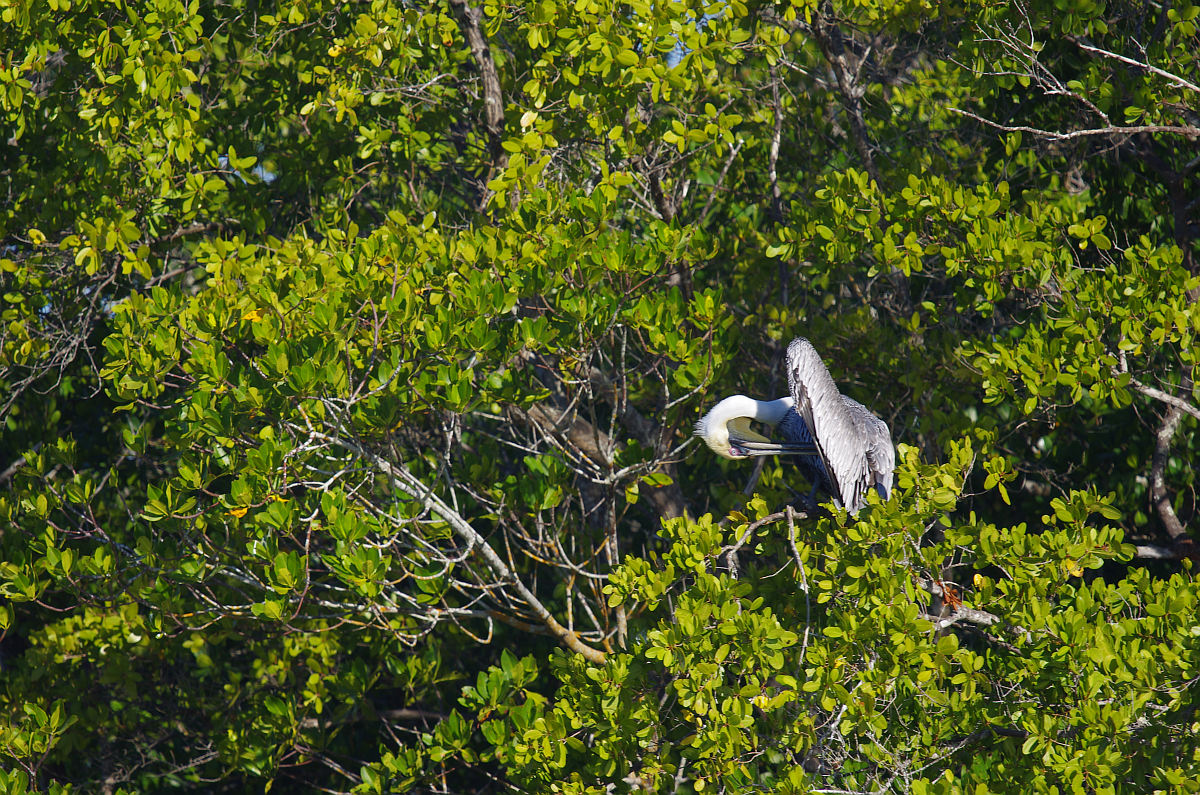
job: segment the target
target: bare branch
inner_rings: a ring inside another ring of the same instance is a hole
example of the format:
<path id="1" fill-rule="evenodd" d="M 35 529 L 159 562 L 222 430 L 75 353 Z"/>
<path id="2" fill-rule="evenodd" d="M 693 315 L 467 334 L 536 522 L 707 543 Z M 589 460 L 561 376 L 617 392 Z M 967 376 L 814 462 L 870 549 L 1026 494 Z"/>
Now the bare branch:
<path id="1" fill-rule="evenodd" d="M 1180 558 L 1181 556 L 1177 550 L 1156 545 L 1136 545 L 1135 550 L 1135 556 L 1140 559 L 1165 560 L 1175 560 Z"/>
<path id="2" fill-rule="evenodd" d="M 603 663 L 604 653 L 583 643 L 576 634 L 562 626 L 542 603 L 516 575 L 483 537 L 456 511 L 435 494 L 429 486 L 421 481 L 402 465 L 393 464 L 350 440 L 308 429 L 307 434 L 316 440 L 335 445 L 369 462 L 380 472 L 389 478 L 395 488 L 420 502 L 423 507 L 445 520 L 453 531 L 481 556 L 492 571 L 506 583 L 510 583 L 521 599 L 534 613 L 554 637 L 571 650 L 584 656 L 590 663 Z M 293 426 L 295 431 L 305 433 L 305 429 Z"/>
<path id="3" fill-rule="evenodd" d="M 613 449 L 610 438 L 572 410 L 563 410 L 545 403 L 532 405 L 527 411 L 519 412 L 523 417 L 546 433 L 562 438 L 581 452 L 598 467 L 605 467 L 611 464 L 611 457 L 606 451 Z"/>
<path id="4" fill-rule="evenodd" d="M 332 721 L 325 718 L 310 717 L 302 719 L 299 723 L 299 728 L 311 730 L 320 728 L 324 726 L 342 726 L 350 723 L 366 721 L 373 718 L 392 723 L 403 721 L 438 721 L 443 720 L 447 717 L 444 713 L 420 709 L 399 708 L 395 709 L 382 710 L 370 715 L 362 711 L 357 711 L 348 716 Z"/>
<path id="5" fill-rule="evenodd" d="M 1119 365 L 1112 367 L 1113 374 L 1130 374 L 1130 384 L 1142 394 L 1177 408 L 1190 414 L 1200 420 L 1200 409 L 1182 398 L 1170 394 L 1154 387 L 1148 386 L 1132 376 L 1130 372 L 1126 352 L 1122 349 L 1118 349 L 1116 356 Z M 1190 384 L 1190 378 L 1185 377 L 1185 381 Z M 1190 393 L 1190 387 L 1183 391 Z"/>
<path id="6" fill-rule="evenodd" d="M 608 401 L 615 411 L 619 411 L 622 424 L 643 444 L 655 450 L 659 457 L 675 436 L 675 428 L 650 420 L 627 401 L 619 400 L 619 390 L 609 377 L 597 367 L 590 367 L 588 373 L 589 381 L 594 389 Z M 687 514 L 687 501 L 677 482 L 675 464 L 669 460 L 661 466 L 661 471 L 673 479 L 668 485 L 650 490 L 647 496 L 661 517 L 673 518 Z"/>
<path id="7" fill-rule="evenodd" d="M 731 146 L 729 155 L 722 169 L 714 183 L 704 206 L 696 222 L 696 226 L 703 226 L 710 212 L 717 194 L 721 188 L 731 166 L 744 143 L 739 137 L 735 145 Z"/>
<path id="8" fill-rule="evenodd" d="M 668 222 L 672 221 L 676 214 L 675 203 L 664 192 L 658 167 L 651 167 L 648 174 L 649 185 L 652 199 L 659 218 Z"/>
<path id="9" fill-rule="evenodd" d="M 839 26 L 830 20 L 822 18 L 814 21 L 811 30 L 834 74 L 842 102 L 849 116 L 853 142 L 868 174 L 875 183 L 882 188 L 882 181 L 874 160 L 871 143 L 865 124 L 861 100 L 865 92 L 858 79 L 866 59 L 866 54 L 855 63 L 847 51 L 845 39 Z"/>
<path id="10" fill-rule="evenodd" d="M 796 542 L 795 512 L 790 504 L 785 509 L 788 522 L 788 537 L 789 545 L 801 579 L 801 588 L 805 595 L 805 628 L 798 660 L 804 661 L 812 625 L 811 610 L 811 597 L 804 564 Z"/>
<path id="11" fill-rule="evenodd" d="M 768 176 L 771 188 L 771 210 L 774 223 L 781 226 L 783 222 L 782 199 L 777 173 L 777 166 L 781 141 L 783 116 L 779 87 L 780 83 L 776 66 L 772 65 L 770 69 L 774 123 L 769 153 Z M 788 304 L 785 297 L 783 304 Z"/>
<path id="12" fill-rule="evenodd" d="M 1172 407 L 1187 413 L 1200 420 L 1200 409 L 1187 401 L 1183 399 L 1142 383 L 1136 379 L 1131 378 L 1130 382 L 1138 391 L 1147 396 L 1165 403 Z"/>
<path id="13" fill-rule="evenodd" d="M 1101 55 L 1148 71 L 1161 77 L 1178 86 L 1200 94 L 1200 86 L 1149 64 L 1088 44 L 1081 40 L 1075 38 L 1074 43 L 1083 50 Z"/>
<path id="14" fill-rule="evenodd" d="M 1149 497 L 1171 539 L 1177 543 L 1187 540 L 1186 530 L 1176 514 L 1165 481 L 1165 470 L 1170 454 L 1171 443 L 1185 411 L 1200 419 L 1200 412 L 1184 400 L 1152 387 L 1142 384 L 1131 376 L 1131 384 L 1141 392 L 1168 405 L 1156 433 L 1155 448 L 1152 456 L 1149 477 L 1150 486 Z M 1193 386 L 1191 365 L 1184 369 L 1180 391 L 1190 395 Z M 1119 368 L 1113 368 L 1118 373 L 1127 374 L 1129 370 L 1125 350 L 1118 350 Z"/>
<path id="15" fill-rule="evenodd" d="M 970 609 L 960 607 L 947 617 L 939 617 L 926 614 L 920 617 L 933 623 L 937 629 L 941 630 L 960 622 L 964 622 L 982 626 L 989 626 L 1000 623 L 1000 617 L 985 611 Z"/>
<path id="16" fill-rule="evenodd" d="M 1172 404 L 1164 413 L 1155 437 L 1155 448 L 1151 459 L 1150 476 L 1150 503 L 1157 512 L 1169 536 L 1176 541 L 1187 537 L 1186 529 L 1175 512 L 1165 479 L 1165 469 L 1170 456 L 1172 442 L 1183 415 L 1182 409 Z"/>
<path id="17" fill-rule="evenodd" d="M 1007 132 L 1020 132 L 1027 133 L 1054 141 L 1063 141 L 1079 138 L 1101 136 L 1130 136 L 1145 133 L 1176 134 L 1191 138 L 1200 137 L 1200 127 L 1177 125 L 1157 125 L 1123 126 L 1115 125 L 1099 128 L 1079 130 L 1063 133 L 1021 125 L 1008 125 L 997 122 L 959 108 L 950 107 L 950 112 L 969 118 L 996 129 Z"/>
<path id="18" fill-rule="evenodd" d="M 778 521 L 788 515 L 783 512 L 777 512 L 762 518 L 748 525 L 736 542 L 732 545 L 725 547 L 720 554 L 725 554 L 731 575 L 736 580 L 739 574 L 739 567 L 737 555 L 740 550 L 750 538 L 754 531 L 766 524 Z"/>

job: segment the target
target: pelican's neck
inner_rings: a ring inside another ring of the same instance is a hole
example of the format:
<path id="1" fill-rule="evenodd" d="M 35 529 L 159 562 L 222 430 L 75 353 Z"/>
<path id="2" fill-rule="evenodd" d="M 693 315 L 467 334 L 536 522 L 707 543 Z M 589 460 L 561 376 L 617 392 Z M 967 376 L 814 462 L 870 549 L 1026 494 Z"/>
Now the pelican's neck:
<path id="1" fill-rule="evenodd" d="M 750 415 L 753 419 L 772 426 L 777 426 L 784 416 L 794 405 L 793 397 L 784 397 L 770 401 L 762 401 L 750 399 L 752 403 L 756 404 L 756 412 Z"/>
<path id="2" fill-rule="evenodd" d="M 713 408 L 702 420 L 703 424 L 709 428 L 724 428 L 730 420 L 743 417 L 764 423 L 773 427 L 777 426 L 794 402 L 790 396 L 770 401 L 761 401 L 742 395 L 735 395 L 724 399 Z"/>

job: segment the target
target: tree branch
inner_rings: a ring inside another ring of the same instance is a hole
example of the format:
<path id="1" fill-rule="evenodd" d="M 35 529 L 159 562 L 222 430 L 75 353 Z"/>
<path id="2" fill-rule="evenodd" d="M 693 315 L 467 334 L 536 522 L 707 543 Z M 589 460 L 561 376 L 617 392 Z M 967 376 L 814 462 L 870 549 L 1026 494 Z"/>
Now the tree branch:
<path id="1" fill-rule="evenodd" d="M 415 721 L 438 721 L 443 720 L 448 716 L 443 713 L 420 709 L 399 708 L 375 711 L 371 716 L 361 710 L 336 720 L 329 720 L 325 718 L 310 717 L 302 719 L 298 724 L 299 728 L 309 730 L 318 729 L 324 726 L 342 726 L 356 722 L 360 722 L 376 718 L 386 722 Z"/>
<path id="2" fill-rule="evenodd" d="M 492 176 L 506 166 L 508 157 L 502 146 L 504 127 L 504 98 L 498 73 L 488 42 L 482 30 L 482 11 L 467 0 L 450 0 L 450 4 L 458 17 L 460 28 L 467 41 L 471 53 L 479 70 L 482 84 L 484 109 L 484 125 L 488 138 L 488 148 L 491 161 L 489 173 L 485 183 L 483 204 L 490 198 L 491 192 L 486 187 L 486 183 L 491 181 Z"/>
<path id="3" fill-rule="evenodd" d="M 853 142 L 869 176 L 881 189 L 883 184 L 873 158 L 872 147 L 865 124 L 861 101 L 864 91 L 856 78 L 865 60 L 865 56 L 852 68 L 846 51 L 845 40 L 840 27 L 835 23 L 823 17 L 813 21 L 812 32 L 834 74 L 842 101 L 849 117 Z"/>
<path id="4" fill-rule="evenodd" d="M 783 225 L 782 197 L 777 174 L 777 166 L 781 141 L 783 116 L 779 88 L 780 81 L 777 72 L 777 66 L 771 66 L 770 71 L 772 95 L 772 105 L 774 116 L 774 122 L 769 152 L 768 171 L 768 177 L 771 188 L 771 214 L 775 225 Z M 786 298 L 783 303 L 787 303 Z"/>
<path id="5" fill-rule="evenodd" d="M 587 374 L 592 387 L 607 399 L 614 410 L 619 412 L 622 424 L 643 444 L 655 450 L 657 454 L 666 447 L 665 442 L 674 435 L 674 427 L 667 427 L 648 419 L 627 401 L 618 400 L 618 390 L 609 377 L 598 368 L 592 366 Z M 687 514 L 687 501 L 677 481 L 675 464 L 668 461 L 662 465 L 662 472 L 672 478 L 671 484 L 650 490 L 647 497 L 660 515 L 667 518 L 679 517 Z"/>
<path id="6" fill-rule="evenodd" d="M 666 194 L 663 188 L 659 171 L 659 167 L 653 166 L 649 169 L 648 177 L 651 196 L 660 218 L 668 223 L 674 220 L 676 213 L 676 208 L 674 203 Z"/>
<path id="7" fill-rule="evenodd" d="M 1160 401 L 1189 414 L 1200 420 L 1200 409 L 1183 399 L 1142 383 L 1136 379 L 1131 378 L 1130 382 L 1138 391 L 1147 396 Z"/>
<path id="8" fill-rule="evenodd" d="M 774 513 L 766 516 L 748 525 L 741 535 L 734 544 L 724 547 L 718 555 L 725 554 L 730 574 L 736 580 L 739 575 L 738 553 L 756 530 L 764 525 L 779 521 L 787 516 L 791 523 L 793 515 L 789 505 L 788 510 Z M 807 514 L 801 513 L 799 518 L 807 518 Z"/>
<path id="9" fill-rule="evenodd" d="M 604 653 L 583 643 L 575 633 L 563 627 L 540 601 L 508 567 L 492 547 L 459 513 L 444 502 L 425 484 L 417 478 L 403 465 L 396 465 L 366 450 L 352 441 L 321 433 L 315 430 L 295 427 L 298 432 L 306 432 L 314 439 L 338 446 L 369 462 L 380 472 L 389 478 L 395 488 L 421 503 L 423 507 L 444 519 L 454 532 L 468 544 L 470 549 L 476 550 L 495 574 L 512 585 L 520 597 L 532 610 L 553 636 L 569 649 L 584 656 L 589 662 L 599 664 L 604 661 Z"/>
<path id="10" fill-rule="evenodd" d="M 1186 538 L 1186 529 L 1175 513 L 1170 494 L 1166 486 L 1165 470 L 1170 454 L 1171 443 L 1183 416 L 1183 411 L 1178 406 L 1170 405 L 1163 415 L 1155 437 L 1155 448 L 1151 459 L 1150 478 L 1150 503 L 1157 512 L 1168 534 L 1174 542 Z"/>
<path id="11" fill-rule="evenodd" d="M 1104 56 L 1151 72 L 1178 86 L 1200 94 L 1200 87 L 1182 78 L 1146 63 L 1135 60 L 1119 54 L 1090 45 L 1079 39 L 1074 39 L 1074 43 L 1083 50 Z"/>
<path id="12" fill-rule="evenodd" d="M 540 403 L 532 406 L 524 412 L 519 412 L 526 420 L 546 433 L 563 439 L 581 452 L 598 467 L 605 468 L 611 464 L 611 456 L 608 451 L 614 449 L 609 437 L 573 411 L 568 412 L 546 403 Z"/>
<path id="13" fill-rule="evenodd" d="M 696 226 L 702 227 L 710 214 L 715 198 L 725 179 L 731 166 L 744 143 L 740 138 L 736 144 L 730 147 L 730 153 L 722 169 L 714 183 L 704 206 L 700 214 L 695 223 Z"/>
<path id="14" fill-rule="evenodd" d="M 1136 545 L 1135 550 L 1135 557 L 1141 559 L 1164 560 L 1178 560 L 1181 556 L 1177 549 L 1164 547 L 1156 545 Z"/>
<path id="15" fill-rule="evenodd" d="M 1007 132 L 1020 132 L 1027 133 L 1054 141 L 1062 141 L 1085 137 L 1122 135 L 1129 136 L 1144 133 L 1153 133 L 1176 134 L 1191 138 L 1200 137 L 1200 127 L 1175 125 L 1111 126 L 1100 128 L 1077 130 L 1065 133 L 1058 132 L 1021 125 L 1008 125 L 997 122 L 959 108 L 950 107 L 950 112 L 969 118 L 996 129 Z"/>

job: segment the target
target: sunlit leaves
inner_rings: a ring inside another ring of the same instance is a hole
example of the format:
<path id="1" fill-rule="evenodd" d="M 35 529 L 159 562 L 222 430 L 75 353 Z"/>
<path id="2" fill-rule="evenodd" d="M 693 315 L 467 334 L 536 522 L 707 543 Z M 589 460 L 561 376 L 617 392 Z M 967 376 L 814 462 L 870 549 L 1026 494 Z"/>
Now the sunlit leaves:
<path id="1" fill-rule="evenodd" d="M 901 458 L 897 497 L 866 510 L 853 525 L 829 520 L 769 523 L 744 547 L 742 577 L 731 578 L 726 557 L 748 525 L 739 514 L 724 533 L 709 516 L 664 525 L 673 545 L 665 557 L 630 558 L 612 579 L 610 604 L 644 602 L 649 620 L 625 653 L 613 653 L 601 668 L 563 659 L 554 668 L 561 684 L 555 702 L 532 704 L 536 721 L 495 720 L 485 734 L 511 774 L 526 782 L 549 782 L 575 775 L 593 786 L 613 776 L 611 761 L 640 754 L 640 777 L 650 785 L 682 775 L 735 790 L 781 776 L 783 768 L 832 753 L 823 739 L 832 730 L 847 743 L 837 758 L 861 762 L 863 773 L 911 763 L 922 766 L 919 790 L 949 781 L 967 792 L 996 775 L 1038 776 L 1049 782 L 1072 782 L 1080 773 L 1079 758 L 1093 759 L 1090 775 L 1123 781 L 1140 762 L 1123 753 L 1150 704 L 1174 710 L 1155 688 L 1183 674 L 1187 664 L 1168 647 L 1190 637 L 1188 612 L 1197 595 L 1182 577 L 1146 590 L 1145 572 L 1116 584 L 1080 578 L 1085 570 L 1129 554 L 1106 520 L 1118 518 L 1106 499 L 1079 493 L 1055 502 L 1055 513 L 1036 534 L 1023 526 L 1000 528 L 958 511 L 950 514 L 941 537 L 924 532 L 947 506 L 919 495 L 943 480 L 956 498 L 974 451 L 966 442 L 955 445 L 945 466 L 923 466 L 909 448 Z M 971 765 L 960 765 L 947 756 L 942 738 L 982 719 L 1004 730 L 1005 743 L 970 745 Z M 961 570 L 991 573 L 951 581 L 936 579 L 949 559 Z M 1062 753 L 1012 757 L 1009 747 L 1062 748 Z M 987 464 L 998 484 L 1005 474 L 1003 459 Z M 1120 645 L 1146 650 L 1146 655 L 1121 658 Z M 575 745 L 586 725 L 587 753 Z M 940 614 L 933 614 L 935 594 L 941 594 Z M 1170 626 L 1146 624 L 1166 615 Z M 1077 685 L 1060 678 L 1065 666 Z M 955 629 L 935 630 L 940 618 Z"/>
<path id="2" fill-rule="evenodd" d="M 270 783 L 383 793 L 411 788 L 637 789 L 956 792 L 1021 783 L 1033 790 L 1187 789 L 1196 763 L 1189 691 L 1196 646 L 1194 583 L 1172 562 L 1139 569 L 1130 542 L 1156 532 L 1144 485 L 1163 393 L 1180 397 L 1198 350 L 1191 137 L 1072 134 L 1103 123 L 1190 125 L 1196 8 L 1172 5 L 1154 19 L 1102 4 L 791 3 L 477 2 L 499 82 L 500 126 L 485 125 L 486 90 L 460 4 L 98 2 L 4 5 L 0 108 L 11 146 L 0 277 L 0 351 L 7 458 L 0 462 L 0 585 L 5 671 L 0 739 L 4 785 L 19 792 L 59 776 L 95 790 L 127 775 L 140 788 Z M 746 501 L 750 468 L 687 446 L 692 422 L 718 395 L 781 396 L 780 352 L 797 333 L 815 339 L 838 384 L 886 418 L 898 443 L 897 497 L 858 514 L 764 520 L 808 489 L 789 460 L 766 460 Z M 1163 468 L 1181 514 L 1189 518 L 1195 422 L 1183 417 Z M 603 664 L 559 653 L 533 598 L 566 630 L 607 653 Z M 501 577 L 478 557 L 484 543 L 510 571 Z"/>

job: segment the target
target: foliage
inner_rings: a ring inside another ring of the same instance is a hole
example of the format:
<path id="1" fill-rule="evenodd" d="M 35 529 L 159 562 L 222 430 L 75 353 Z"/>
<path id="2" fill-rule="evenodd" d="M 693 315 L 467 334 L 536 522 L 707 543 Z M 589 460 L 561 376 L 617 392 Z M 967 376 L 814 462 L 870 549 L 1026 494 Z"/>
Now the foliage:
<path id="1" fill-rule="evenodd" d="M 462 697 L 506 770 L 528 791 L 601 792 L 605 783 L 627 777 L 634 786 L 659 791 L 684 778 L 696 789 L 805 791 L 819 777 L 841 789 L 959 792 L 1019 781 L 1038 790 L 1106 790 L 1153 770 L 1149 786 L 1166 789 L 1195 783 L 1194 718 L 1169 683 L 1189 678 L 1196 644 L 1189 596 L 1182 578 L 1152 586 L 1144 571 L 1114 586 L 1084 573 L 1133 552 L 1104 521 L 1117 515 L 1106 501 L 1079 491 L 1057 501 L 1035 534 L 1025 527 L 999 528 L 970 516 L 962 526 L 950 519 L 938 482 L 958 487 L 972 460 L 971 446 L 962 443 L 942 468 L 919 465 L 914 448 L 904 448 L 899 497 L 859 522 L 827 518 L 753 536 L 748 516 L 722 529 L 705 516 L 697 524 L 679 520 L 664 524 L 671 546 L 662 556 L 629 559 L 609 586 L 614 601 L 638 600 L 647 607 L 647 631 L 624 653 L 610 655 L 601 669 L 559 652 L 550 666 L 561 683 L 558 699 L 549 706 L 529 691 L 511 665 L 493 669 Z M 948 569 L 974 585 L 972 599 L 945 619 L 930 614 L 932 595 L 921 585 Z M 715 572 L 739 542 L 755 554 L 746 579 Z M 524 702 L 523 712 L 489 709 L 484 694 Z M 769 510 L 761 499 L 748 506 L 761 521 Z M 929 526 L 940 528 L 942 540 L 923 544 Z M 1117 656 L 1117 643 L 1140 651 L 1132 659 Z M 1004 620 L 991 627 L 988 610 L 1003 610 Z M 975 630 L 962 632 L 958 622 L 979 622 Z M 591 738 L 580 742 L 581 723 Z"/>
<path id="2" fill-rule="evenodd" d="M 1196 789 L 1197 584 L 1192 574 L 1200 279 L 1197 261 L 1197 17 L 1193 4 L 838 2 L 400 3 L 0 0 L 0 109 L 8 199 L 0 209 L 0 598 L 0 792 L 318 789 L 330 791 L 1163 791 Z M 896 495 L 857 515 L 785 508 L 807 489 L 786 460 L 756 470 L 716 460 L 690 440 L 692 423 L 723 394 L 782 395 L 781 351 L 799 334 L 811 338 L 845 391 L 881 413 L 901 446 Z"/>

